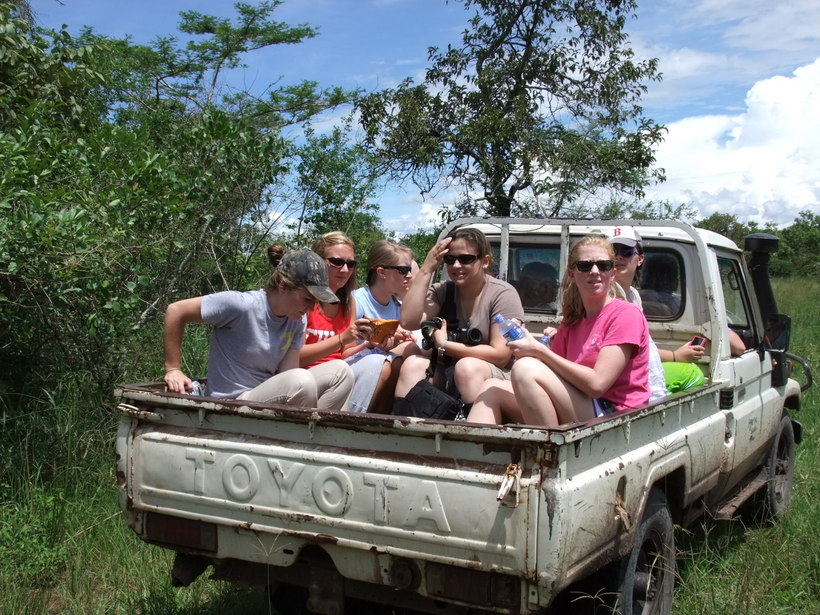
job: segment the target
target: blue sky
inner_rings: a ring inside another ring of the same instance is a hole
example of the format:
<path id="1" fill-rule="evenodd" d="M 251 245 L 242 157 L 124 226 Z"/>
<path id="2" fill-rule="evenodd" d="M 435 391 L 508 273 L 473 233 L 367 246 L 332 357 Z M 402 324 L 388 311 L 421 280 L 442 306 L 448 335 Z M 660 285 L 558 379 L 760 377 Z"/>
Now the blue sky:
<path id="1" fill-rule="evenodd" d="M 666 139 L 656 152 L 658 165 L 666 169 L 667 181 L 652 189 L 648 197 L 688 203 L 704 217 L 716 212 L 731 213 L 744 220 L 790 224 L 802 209 L 820 213 L 820 5 L 816 0 L 642 0 L 629 28 L 632 46 L 640 57 L 659 57 L 662 82 L 652 84 L 643 102 L 646 114 L 669 128 Z M 279 79 L 287 83 L 309 78 L 325 85 L 373 89 L 392 86 L 408 76 L 420 81 L 427 65 L 427 47 L 458 44 L 468 16 L 461 2 L 438 0 L 284 0 L 272 18 L 292 24 L 306 23 L 319 29 L 320 35 L 301 44 L 256 52 L 246 57 L 247 69 L 231 77 L 238 86 L 259 89 Z M 137 43 L 147 43 L 157 36 L 177 34 L 178 11 L 189 9 L 221 16 L 233 14 L 232 0 L 31 0 L 40 25 L 57 28 L 65 24 L 73 35 L 84 25 L 91 25 L 98 33 L 117 37 L 130 34 Z M 406 231 L 425 224 L 449 197 L 445 193 L 425 202 L 412 187 L 393 186 L 378 197 L 386 227 Z"/>

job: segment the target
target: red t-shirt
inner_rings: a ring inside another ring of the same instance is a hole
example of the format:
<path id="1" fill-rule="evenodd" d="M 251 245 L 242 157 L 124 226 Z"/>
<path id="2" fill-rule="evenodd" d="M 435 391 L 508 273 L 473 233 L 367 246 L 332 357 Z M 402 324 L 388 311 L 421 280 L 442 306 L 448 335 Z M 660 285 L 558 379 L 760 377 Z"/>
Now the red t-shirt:
<path id="1" fill-rule="evenodd" d="M 317 305 L 312 312 L 307 314 L 307 324 L 305 332 L 305 346 L 319 342 L 330 338 L 345 330 L 350 325 L 351 319 L 351 315 L 346 315 L 340 306 L 336 316 L 331 319 L 326 316 Z M 306 368 L 335 359 L 341 359 L 341 349 L 337 347 L 335 351 L 318 360 Z"/>

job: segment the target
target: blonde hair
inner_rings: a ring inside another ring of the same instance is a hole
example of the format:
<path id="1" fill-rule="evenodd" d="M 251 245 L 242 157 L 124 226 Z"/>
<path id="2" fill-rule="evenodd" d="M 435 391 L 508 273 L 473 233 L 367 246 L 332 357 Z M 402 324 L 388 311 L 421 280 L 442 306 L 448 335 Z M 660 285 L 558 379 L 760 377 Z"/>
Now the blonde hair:
<path id="1" fill-rule="evenodd" d="M 614 250 L 611 243 L 602 235 L 587 235 L 575 243 L 570 250 L 567 267 L 561 282 L 562 300 L 562 326 L 569 326 L 579 321 L 586 316 L 585 309 L 576 285 L 571 282 L 569 271 L 578 259 L 577 255 L 580 249 L 588 246 L 599 247 L 606 251 L 609 259 L 614 260 Z M 609 293 L 613 293 L 612 281 L 616 278 L 612 275 Z"/>
<path id="2" fill-rule="evenodd" d="M 324 259 L 326 251 L 329 247 L 336 245 L 347 245 L 353 250 L 355 256 L 355 245 L 351 239 L 344 233 L 340 231 L 331 231 L 320 236 L 313 244 L 311 249 Z M 339 300 L 342 311 L 346 316 L 352 312 L 353 300 L 352 292 L 357 286 L 355 266 L 346 284 L 335 292 Z"/>
<path id="3" fill-rule="evenodd" d="M 381 266 L 390 266 L 399 265 L 402 256 L 406 254 L 412 262 L 413 258 L 412 250 L 407 246 L 387 240 L 378 240 L 370 249 L 368 256 L 366 282 L 367 285 L 372 285 L 375 280 L 375 268 Z"/>

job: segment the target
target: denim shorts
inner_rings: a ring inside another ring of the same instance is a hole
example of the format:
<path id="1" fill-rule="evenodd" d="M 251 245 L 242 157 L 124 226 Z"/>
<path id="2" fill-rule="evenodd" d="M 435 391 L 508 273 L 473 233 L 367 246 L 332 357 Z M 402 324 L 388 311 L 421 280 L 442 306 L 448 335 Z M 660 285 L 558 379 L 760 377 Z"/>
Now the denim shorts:
<path id="1" fill-rule="evenodd" d="M 592 400 L 594 412 L 595 417 L 601 417 L 615 412 L 616 409 L 613 403 L 603 398 L 598 398 Z"/>

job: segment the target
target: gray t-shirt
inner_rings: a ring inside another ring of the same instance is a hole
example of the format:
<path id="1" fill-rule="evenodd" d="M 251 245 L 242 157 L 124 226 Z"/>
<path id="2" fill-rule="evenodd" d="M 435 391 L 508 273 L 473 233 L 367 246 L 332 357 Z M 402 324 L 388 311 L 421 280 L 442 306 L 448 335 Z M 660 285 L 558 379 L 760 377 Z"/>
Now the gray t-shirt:
<path id="1" fill-rule="evenodd" d="M 210 344 L 208 371 L 207 394 L 215 397 L 226 398 L 235 398 L 243 392 L 257 386 L 277 373 L 280 362 L 290 348 L 301 348 L 304 342 L 305 318 L 295 320 L 274 315 L 270 309 L 264 289 L 244 292 L 226 291 L 204 296 L 201 305 L 201 314 L 203 321 L 214 326 Z"/>
<path id="2" fill-rule="evenodd" d="M 456 314 L 459 328 L 475 328 L 482 332 L 482 343 L 488 344 L 490 339 L 491 320 L 494 315 L 499 313 L 508 318 L 524 321 L 524 312 L 518 292 L 508 283 L 490 276 L 486 276 L 486 283 L 468 319 L 462 312 L 459 297 L 459 291 L 456 285 L 454 296 L 456 307 Z M 445 301 L 446 291 L 446 282 L 441 282 L 431 285 L 426 296 L 440 306 L 437 314 L 429 314 L 429 316 L 441 316 L 441 307 Z M 452 323 L 448 323 L 448 331 L 452 331 Z"/>

